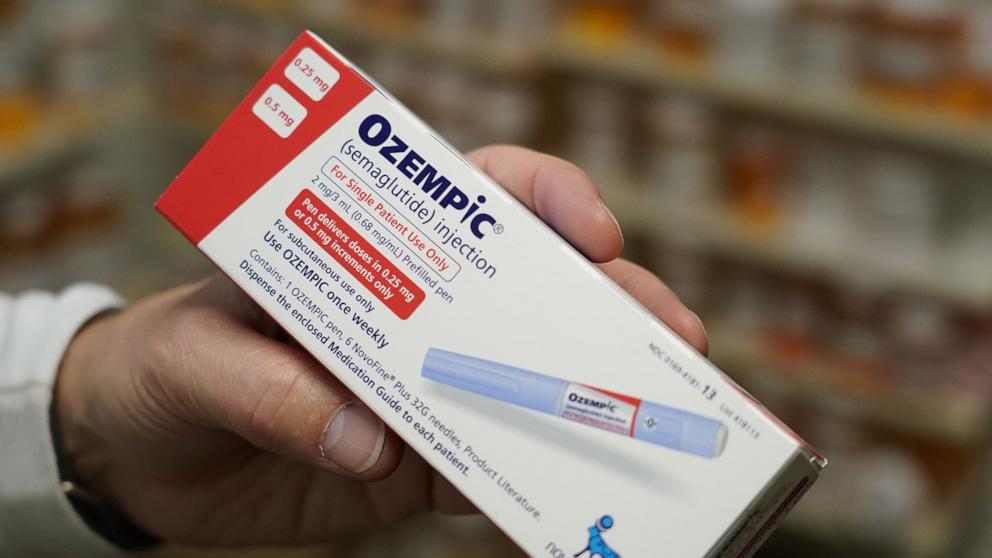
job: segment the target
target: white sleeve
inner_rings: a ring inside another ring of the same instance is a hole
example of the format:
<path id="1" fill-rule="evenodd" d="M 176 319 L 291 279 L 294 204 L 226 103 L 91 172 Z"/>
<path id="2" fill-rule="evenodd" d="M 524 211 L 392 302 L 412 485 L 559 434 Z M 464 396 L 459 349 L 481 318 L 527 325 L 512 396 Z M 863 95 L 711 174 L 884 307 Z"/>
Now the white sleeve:
<path id="1" fill-rule="evenodd" d="M 96 557 L 119 555 L 120 551 L 89 528 L 77 514 L 61 490 L 50 426 L 49 412 L 55 379 L 63 354 L 74 335 L 87 321 L 104 311 L 121 307 L 124 301 L 108 289 L 93 285 L 80 285 L 68 289 L 59 295 L 35 292 L 12 297 L 0 293 L 0 556 L 33 556 L 44 557 L 67 556 Z"/>

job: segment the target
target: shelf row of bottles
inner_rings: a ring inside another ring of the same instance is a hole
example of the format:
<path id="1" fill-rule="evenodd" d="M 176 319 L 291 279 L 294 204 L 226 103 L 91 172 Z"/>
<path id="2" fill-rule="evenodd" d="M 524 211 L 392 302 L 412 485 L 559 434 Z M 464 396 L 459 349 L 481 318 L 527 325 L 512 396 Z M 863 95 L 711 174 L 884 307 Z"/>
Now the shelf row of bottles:
<path id="1" fill-rule="evenodd" d="M 253 0 L 229 0 L 219 2 L 289 18 L 299 25 L 354 35 L 354 26 L 367 27 L 370 33 L 405 40 L 411 28 L 421 29 L 420 41 L 425 45 L 449 44 L 483 58 L 485 54 L 477 51 L 481 41 L 489 51 L 520 51 L 523 60 L 539 59 L 547 49 L 568 49 L 571 39 L 607 52 L 636 44 L 640 49 L 656 51 L 676 64 L 703 66 L 730 80 L 755 84 L 774 84 L 817 97 L 863 96 L 927 111 L 947 112 L 964 118 L 988 121 L 992 116 L 992 7 L 985 0 L 692 0 L 556 0 L 491 2 L 455 0 L 320 1 L 272 2 Z"/>
<path id="2" fill-rule="evenodd" d="M 21 0 L 9 0 L 0 13 L 0 161 L 3 167 L 12 167 L 25 158 L 30 158 L 37 152 L 47 153 L 64 143 L 87 136 L 93 128 L 102 125 L 109 116 L 107 106 L 119 100 L 125 75 L 127 53 L 120 46 L 123 6 L 119 0 L 79 0 L 32 2 Z"/>

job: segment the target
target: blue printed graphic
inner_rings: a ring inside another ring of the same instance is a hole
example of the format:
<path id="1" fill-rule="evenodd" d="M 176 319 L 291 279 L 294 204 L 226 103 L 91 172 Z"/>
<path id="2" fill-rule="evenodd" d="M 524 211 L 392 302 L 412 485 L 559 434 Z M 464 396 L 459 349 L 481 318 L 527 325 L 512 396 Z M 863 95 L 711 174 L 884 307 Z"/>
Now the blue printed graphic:
<path id="1" fill-rule="evenodd" d="M 612 516 L 608 515 L 603 515 L 596 523 L 596 524 L 588 529 L 589 537 L 587 546 L 579 552 L 573 555 L 574 558 L 578 558 L 588 553 L 588 558 L 620 558 L 620 555 L 610 548 L 602 538 L 603 533 L 613 527 L 614 523 Z"/>

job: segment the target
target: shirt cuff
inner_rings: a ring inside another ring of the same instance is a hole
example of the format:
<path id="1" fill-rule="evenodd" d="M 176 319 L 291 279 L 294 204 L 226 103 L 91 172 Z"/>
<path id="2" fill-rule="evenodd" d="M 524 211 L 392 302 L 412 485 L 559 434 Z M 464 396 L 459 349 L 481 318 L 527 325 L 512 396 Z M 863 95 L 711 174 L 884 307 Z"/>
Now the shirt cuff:
<path id="1" fill-rule="evenodd" d="M 4 450 L 0 463 L 0 554 L 48 557 L 72 555 L 89 557 L 118 556 L 122 552 L 89 528 L 79 516 L 61 489 L 49 418 L 56 376 L 65 351 L 77 332 L 89 321 L 103 312 L 121 308 L 124 301 L 109 289 L 94 285 L 77 285 L 55 297 L 38 293 L 28 294 L 13 299 L 9 308 L 6 332 L 0 332 L 0 423 L 0 447 Z"/>

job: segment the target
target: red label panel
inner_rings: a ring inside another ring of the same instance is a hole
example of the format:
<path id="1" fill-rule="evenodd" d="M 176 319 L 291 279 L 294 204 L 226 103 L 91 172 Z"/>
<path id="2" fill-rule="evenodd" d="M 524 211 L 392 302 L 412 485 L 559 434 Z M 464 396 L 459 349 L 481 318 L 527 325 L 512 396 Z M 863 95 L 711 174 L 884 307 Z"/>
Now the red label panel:
<path id="1" fill-rule="evenodd" d="M 193 243 L 198 243 L 292 160 L 371 93 L 374 89 L 365 80 L 308 33 L 303 33 L 258 83 L 156 203 L 156 208 Z M 320 101 L 312 101 L 284 74 L 304 48 L 309 48 L 341 76 Z M 273 85 L 278 85 L 308 112 L 288 138 L 280 137 L 253 112 L 253 107 Z"/>
<path id="2" fill-rule="evenodd" d="M 304 189 L 286 210 L 286 216 L 314 241 L 361 284 L 403 320 L 407 319 L 426 297 L 424 291 L 404 274 L 329 207 L 312 191 Z"/>

